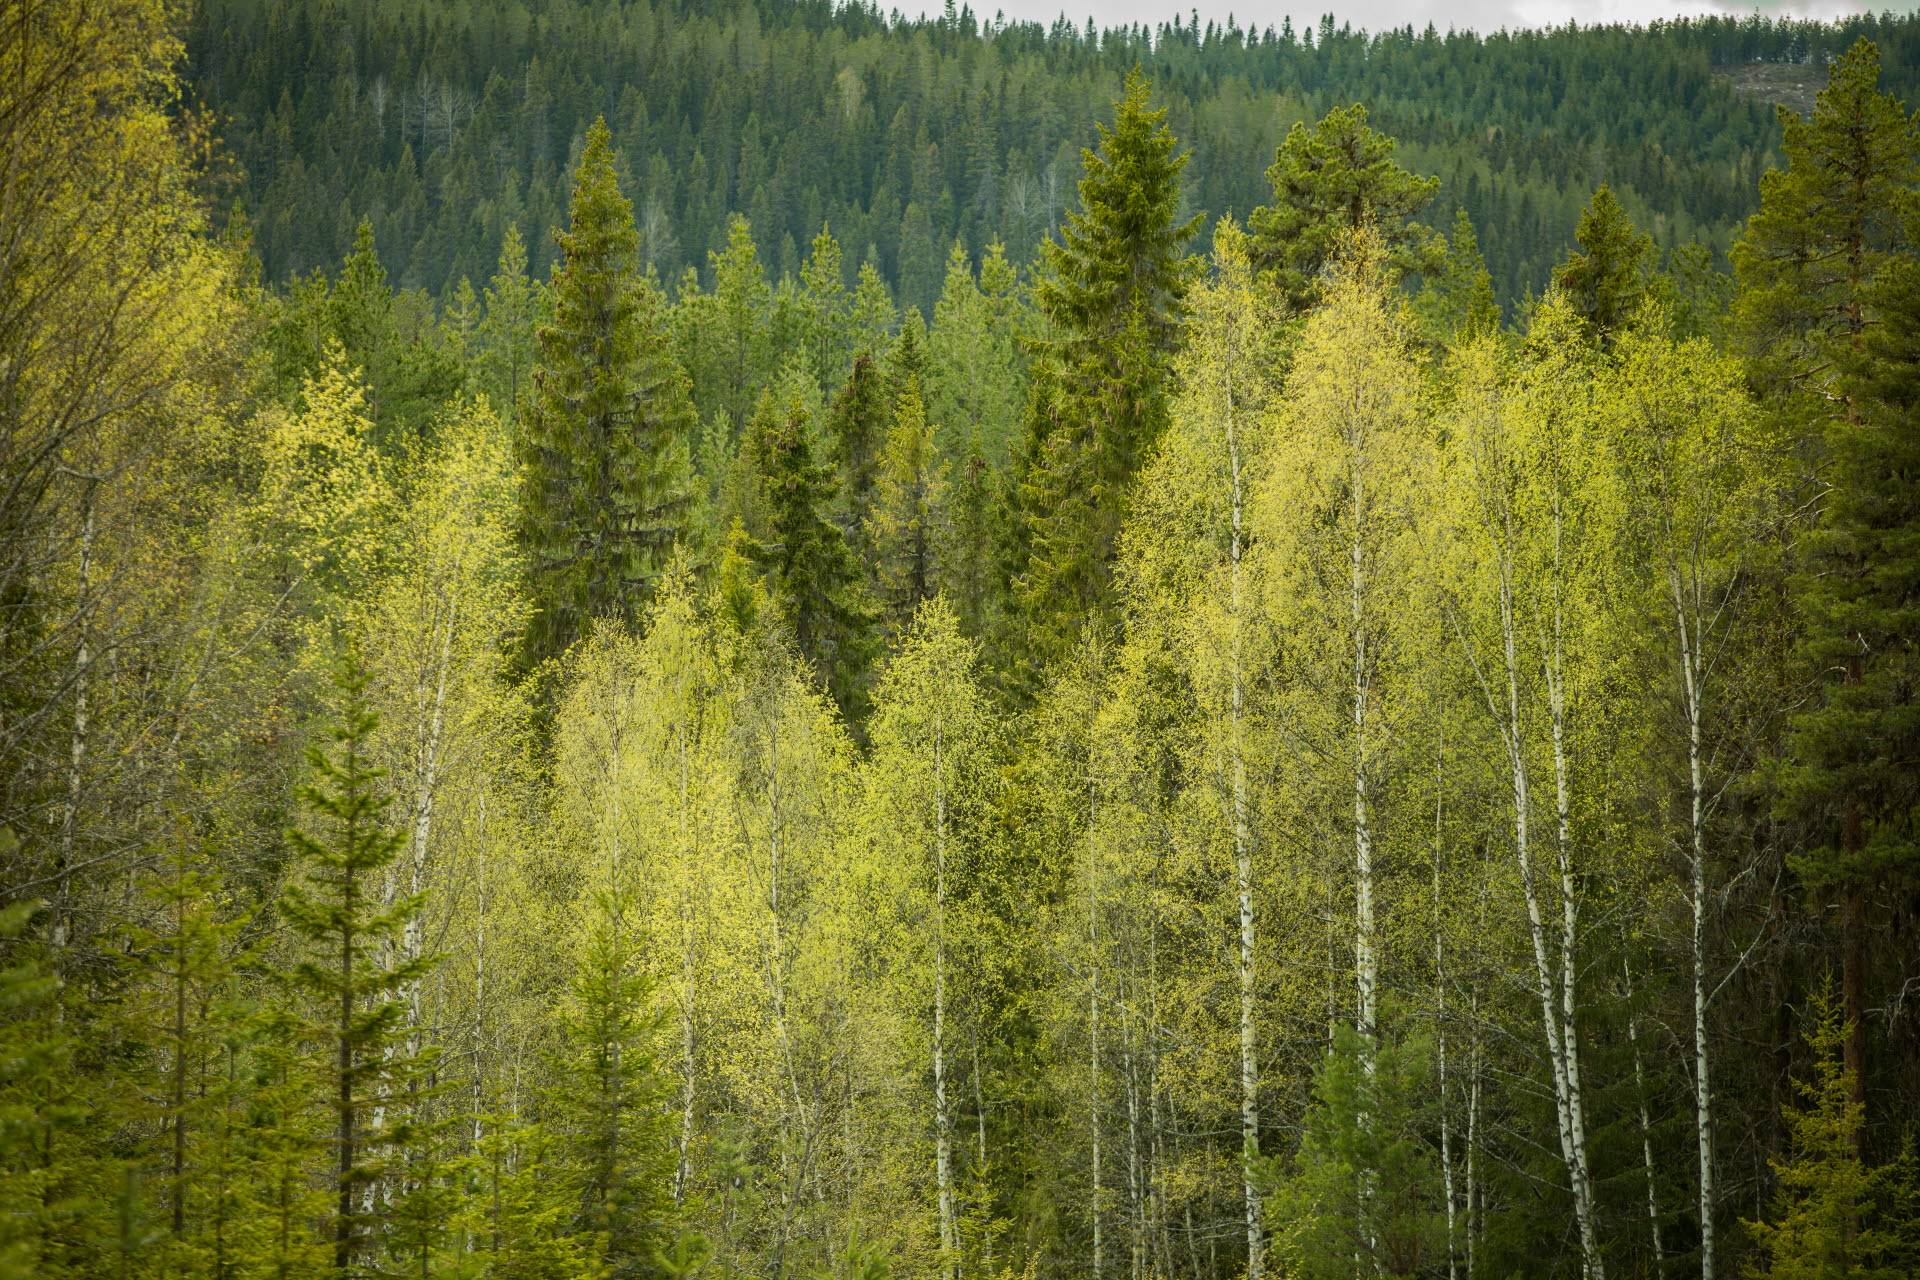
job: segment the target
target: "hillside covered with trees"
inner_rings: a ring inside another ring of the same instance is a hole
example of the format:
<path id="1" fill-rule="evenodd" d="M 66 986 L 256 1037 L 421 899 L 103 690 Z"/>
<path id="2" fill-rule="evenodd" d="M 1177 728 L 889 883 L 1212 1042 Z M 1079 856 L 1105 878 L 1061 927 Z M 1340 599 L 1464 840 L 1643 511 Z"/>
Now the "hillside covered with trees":
<path id="1" fill-rule="evenodd" d="M 0 13 L 0 1279 L 1176 1277 L 1896 1277 L 1920 1274 L 1920 117 L 1910 109 L 1920 21 L 1722 21 L 1495 35 L 979 26 L 970 13 L 899 23 L 861 6 L 46 0 Z M 1819 89 L 1801 115 L 1747 97 L 1802 64 Z"/>

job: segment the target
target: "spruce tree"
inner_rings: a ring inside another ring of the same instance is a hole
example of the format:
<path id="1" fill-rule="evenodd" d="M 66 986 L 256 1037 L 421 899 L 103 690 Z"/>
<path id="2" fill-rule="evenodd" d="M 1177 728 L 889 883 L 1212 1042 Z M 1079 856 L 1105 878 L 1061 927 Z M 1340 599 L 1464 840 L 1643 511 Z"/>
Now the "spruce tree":
<path id="1" fill-rule="evenodd" d="M 872 657 L 872 613 L 860 595 L 860 567 L 840 529 L 827 518 L 836 491 L 831 468 L 814 462 L 810 425 L 803 406 L 793 401 L 782 405 L 765 396 L 751 426 L 766 527 L 765 538 L 745 541 L 742 553 L 762 571 L 768 593 L 789 629 L 796 647 L 852 725 L 863 721 L 867 704 L 865 676 Z"/>
<path id="2" fill-rule="evenodd" d="M 1871 289 L 1890 263 L 1911 244 L 1905 220 L 1913 186 L 1920 177 L 1920 129 L 1895 98 L 1878 90 L 1880 55 L 1874 44 L 1862 38 L 1831 69 L 1810 115 L 1803 119 L 1779 106 L 1787 168 L 1767 169 L 1760 178 L 1760 207 L 1729 254 L 1743 289 L 1736 310 L 1762 378 L 1777 389 L 1795 388 L 1819 392 L 1832 386 L 1839 348 L 1856 346 L 1873 319 Z"/>
<path id="3" fill-rule="evenodd" d="M 405 834 L 381 825 L 391 799 L 377 789 L 383 773 L 367 756 L 379 721 L 366 700 L 370 674 L 350 650 L 339 662 L 334 684 L 341 701 L 340 720 L 330 733 L 337 755 L 316 742 L 306 756 L 316 781 L 299 788 L 299 796 L 319 821 L 318 831 L 291 828 L 287 833 L 300 869 L 279 898 L 279 912 L 304 951 L 282 975 L 285 990 L 297 999 L 295 1032 L 283 1020 L 278 1037 L 300 1034 L 324 1047 L 321 1070 L 333 1123 L 332 1230 L 333 1266 L 343 1277 L 352 1274 L 375 1235 L 376 1220 L 357 1200 L 388 1173 L 390 1158 L 414 1138 L 411 1113 L 400 1101 L 416 1091 L 432 1057 L 409 1051 L 403 993 L 433 969 L 433 957 L 395 962 L 407 923 L 423 908 L 421 898 L 390 899 L 380 883 L 405 843 Z"/>
<path id="4" fill-rule="evenodd" d="M 1736 310 L 1755 352 L 1754 372 L 1788 418 L 1821 421 L 1814 433 L 1826 450 L 1824 512 L 1806 544 L 1805 568 L 1793 586 L 1804 622 L 1800 648 L 1809 669 L 1822 674 L 1824 698 L 1793 719 L 1782 781 L 1784 806 L 1812 826 L 1813 846 L 1799 856 L 1799 873 L 1812 884 L 1837 888 L 1841 904 L 1842 999 L 1849 1028 L 1845 1063 L 1862 1102 L 1868 1082 L 1866 896 L 1875 880 L 1913 864 L 1916 791 L 1913 776 L 1912 651 L 1920 632 L 1911 582 L 1920 554 L 1908 531 L 1919 509 L 1911 401 L 1899 386 L 1912 378 L 1912 285 L 1886 279 L 1912 241 L 1905 219 L 1920 170 L 1920 130 L 1895 99 L 1878 91 L 1879 54 L 1863 39 L 1833 66 L 1809 119 L 1782 116 L 1789 167 L 1762 176 L 1760 206 L 1731 255 L 1743 288 Z M 1886 332 L 1870 342 L 1869 333 L 1884 320 Z"/>
<path id="5" fill-rule="evenodd" d="M 517 225 L 510 223 L 504 235 L 496 271 L 485 292 L 485 314 L 480 326 L 482 385 L 502 414 L 517 412 L 522 392 L 533 369 L 542 290 L 529 278 L 527 252 Z"/>
<path id="6" fill-rule="evenodd" d="M 562 654 L 600 617 L 636 624 L 676 543 L 686 535 L 692 501 L 689 451 L 693 420 L 686 380 L 669 347 L 659 294 L 635 267 L 637 240 L 631 203 L 618 191 L 611 140 L 601 120 L 589 130 L 574 188 L 570 231 L 555 235 L 562 255 L 553 272 L 551 320 L 539 331 L 540 355 L 532 392 L 522 402 L 519 448 L 523 472 L 518 529 L 535 610 L 523 643 L 523 668 Z"/>
<path id="7" fill-rule="evenodd" d="M 1431 267 L 1427 229 L 1411 221 L 1432 199 L 1440 187 L 1438 178 L 1420 178 L 1393 161 L 1394 140 L 1367 125 L 1367 107 L 1357 104 L 1331 112 L 1310 129 L 1297 122 L 1279 147 L 1266 175 L 1273 189 L 1273 204 L 1254 209 L 1248 219 L 1255 268 L 1296 310 L 1309 310 L 1322 297 L 1323 275 L 1353 231 L 1372 226 L 1385 245 L 1390 265 L 1402 272 L 1420 272 Z"/>
<path id="8" fill-rule="evenodd" d="M 1578 224 L 1576 239 L 1582 251 L 1554 270 L 1553 283 L 1565 293 L 1570 305 L 1596 340 L 1609 347 L 1620 328 L 1630 322 L 1647 296 L 1653 277 L 1655 251 L 1652 236 L 1637 231 L 1609 187 L 1603 185 L 1596 190 Z"/>
<path id="9" fill-rule="evenodd" d="M 869 511 L 886 436 L 888 412 L 884 378 L 870 352 L 858 353 L 844 383 L 829 407 L 827 423 L 832 457 L 839 472 L 845 524 L 851 540 L 862 539 L 865 519 Z"/>
<path id="10" fill-rule="evenodd" d="M 670 1182 L 674 1158 L 660 1101 L 666 1092 L 651 1049 L 661 1018 L 651 1007 L 651 984 L 641 965 L 631 900 L 613 891 L 598 898 L 561 1017 L 568 1047 L 554 1063 L 556 1083 L 547 1100 L 559 1161 L 576 1191 L 575 1235 L 595 1242 L 612 1277 L 648 1275 L 655 1251 L 666 1243 L 672 1204 Z"/>
<path id="11" fill-rule="evenodd" d="M 1068 652 L 1085 624 L 1102 625 L 1112 602 L 1111 576 L 1135 474 L 1166 426 L 1169 360 L 1180 344 L 1187 294 L 1199 265 L 1183 251 L 1201 218 L 1179 222 L 1180 176 L 1188 158 L 1165 125 L 1166 110 L 1151 108 L 1149 84 L 1137 67 L 1128 77 L 1111 128 L 1102 125 L 1100 150 L 1083 152 L 1082 210 L 1070 215 L 1060 242 L 1044 245 L 1046 272 L 1036 287 L 1036 302 L 1060 336 L 1036 347 L 1036 356 L 1051 368 L 1035 375 L 1028 421 L 1029 462 L 1021 499 L 1032 537 L 1020 594 L 1038 659 Z"/>
<path id="12" fill-rule="evenodd" d="M 1491 281 L 1470 216 L 1464 208 L 1456 212 L 1453 230 L 1446 240 L 1444 257 L 1415 300 L 1414 313 L 1427 340 L 1439 348 L 1464 346 L 1498 328 L 1500 316 Z"/>
<path id="13" fill-rule="evenodd" d="M 892 633 L 900 635 L 921 604 L 935 594 L 939 579 L 937 551 L 945 542 L 947 479 L 934 447 L 933 433 L 919 395 L 909 389 L 896 405 L 867 526 L 867 537 L 874 549 L 875 578 Z"/>
<path id="14" fill-rule="evenodd" d="M 1797 858 L 1797 870 L 1811 884 L 1841 888 L 1843 903 L 1843 991 L 1850 1030 L 1847 1065 L 1864 1100 L 1867 1074 L 1866 971 L 1869 957 L 1865 899 L 1867 888 L 1889 881 L 1911 886 L 1920 875 L 1920 673 L 1920 265 L 1909 259 L 1892 269 L 1867 298 L 1880 322 L 1863 334 L 1860 351 L 1842 348 L 1840 382 L 1850 412 L 1829 421 L 1825 437 L 1828 487 L 1821 522 L 1805 540 L 1806 568 L 1794 585 L 1804 627 L 1800 649 L 1808 668 L 1823 675 L 1823 700 L 1793 718 L 1784 780 L 1787 805 L 1814 824 L 1815 843 Z"/>

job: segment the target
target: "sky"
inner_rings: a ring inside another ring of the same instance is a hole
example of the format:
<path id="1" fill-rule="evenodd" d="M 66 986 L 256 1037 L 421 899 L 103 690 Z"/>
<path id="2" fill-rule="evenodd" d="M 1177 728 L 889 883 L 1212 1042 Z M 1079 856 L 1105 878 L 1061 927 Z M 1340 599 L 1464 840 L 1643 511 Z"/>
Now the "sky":
<path id="1" fill-rule="evenodd" d="M 1711 0 L 1344 0 L 1337 4 L 1327 0 L 1077 0 L 972 0 L 977 17 L 987 21 L 999 9 L 1010 20 L 1031 20 L 1051 24 L 1063 11 L 1080 27 L 1090 15 L 1099 28 L 1145 22 L 1151 27 L 1197 8 L 1202 22 L 1222 21 L 1231 13 L 1242 27 L 1279 25 L 1284 15 L 1291 15 L 1296 29 L 1317 27 L 1321 13 L 1334 12 L 1337 21 L 1372 31 L 1412 24 L 1419 31 L 1430 22 L 1444 32 L 1450 27 L 1483 31 L 1523 27 L 1560 26 L 1575 18 L 1583 25 L 1617 22 L 1645 23 L 1653 19 L 1717 13 L 1743 16 L 1757 10 L 1768 15 L 1830 19 L 1846 14 L 1902 6 L 1845 0 L 1770 0 L 1766 3 L 1724 3 Z M 881 0 L 882 9 L 935 15 L 944 9 L 944 0 Z"/>

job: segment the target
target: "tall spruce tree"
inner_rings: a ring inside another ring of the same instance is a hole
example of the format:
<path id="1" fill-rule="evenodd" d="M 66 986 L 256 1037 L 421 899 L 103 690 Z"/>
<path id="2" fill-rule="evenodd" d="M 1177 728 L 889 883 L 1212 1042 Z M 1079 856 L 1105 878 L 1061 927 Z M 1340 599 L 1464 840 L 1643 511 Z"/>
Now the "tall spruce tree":
<path id="1" fill-rule="evenodd" d="M 829 407 L 827 421 L 831 453 L 840 475 L 844 526 L 855 543 L 864 537 L 864 522 L 870 507 L 886 437 L 888 413 L 884 378 L 870 352 L 858 353 L 844 383 Z"/>
<path id="2" fill-rule="evenodd" d="M 1043 246 L 1046 272 L 1035 288 L 1036 302 L 1059 336 L 1037 347 L 1036 356 L 1052 368 L 1036 377 L 1028 420 L 1028 462 L 1021 499 L 1032 538 L 1021 591 L 1030 634 L 1040 659 L 1070 651 L 1085 624 L 1101 624 L 1112 605 L 1112 570 L 1134 475 L 1166 426 L 1169 358 L 1179 347 L 1189 290 L 1199 263 L 1183 252 L 1201 217 L 1178 221 L 1181 174 L 1188 159 L 1165 124 L 1166 108 L 1152 108 L 1149 83 L 1137 67 L 1128 75 L 1112 127 L 1100 126 L 1101 148 L 1083 152 L 1082 210 L 1070 215 L 1060 241 Z"/>
<path id="3" fill-rule="evenodd" d="M 1843 990 L 1848 1028 L 1846 1068 L 1863 1105 L 1869 1071 L 1866 995 L 1870 949 L 1865 899 L 1870 888 L 1892 881 L 1909 887 L 1920 880 L 1920 633 L 1920 265 L 1909 258 L 1891 270 L 1869 298 L 1879 322 L 1865 332 L 1859 352 L 1842 352 L 1843 381 L 1850 412 L 1831 421 L 1825 434 L 1828 487 L 1822 522 L 1806 541 L 1807 567 L 1795 586 L 1805 627 L 1801 651 L 1811 669 L 1824 675 L 1825 699 L 1793 720 L 1785 793 L 1791 807 L 1815 821 L 1816 844 L 1798 859 L 1798 869 L 1810 883 L 1842 889 Z"/>
<path id="4" fill-rule="evenodd" d="M 1869 1079 L 1866 897 L 1873 882 L 1915 859 L 1916 780 L 1913 775 L 1915 644 L 1920 643 L 1919 546 L 1910 530 L 1920 510 L 1912 402 L 1912 284 L 1887 278 L 1911 241 L 1905 224 L 1920 169 L 1920 130 L 1896 100 L 1877 91 L 1879 52 L 1863 39 L 1835 65 L 1809 119 L 1783 117 L 1788 168 L 1762 177 L 1761 206 L 1732 255 L 1744 289 L 1737 310 L 1757 353 L 1756 372 L 1791 419 L 1823 419 L 1825 504 L 1794 591 L 1804 620 L 1801 654 L 1823 682 L 1825 698 L 1794 718 L 1783 790 L 1787 809 L 1812 824 L 1814 846 L 1799 858 L 1800 874 L 1811 883 L 1838 889 L 1841 905 L 1842 996 L 1848 1029 L 1845 1066 L 1863 1104 Z"/>
<path id="5" fill-rule="evenodd" d="M 412 1108 L 397 1105 L 403 1096 L 416 1091 L 432 1056 L 408 1050 L 404 992 L 434 968 L 434 957 L 396 961 L 406 924 L 423 908 L 421 898 L 394 898 L 383 889 L 382 879 L 405 844 L 405 833 L 386 829 L 381 822 L 392 798 L 379 792 L 380 771 L 368 757 L 379 719 L 367 702 L 370 674 L 350 650 L 340 661 L 334 683 L 341 700 L 340 720 L 329 735 L 339 748 L 334 756 L 316 742 L 306 756 L 315 779 L 298 793 L 320 822 L 317 833 L 295 827 L 287 833 L 301 869 L 279 898 L 279 913 L 303 947 L 299 958 L 282 974 L 284 990 L 297 1002 L 291 1013 L 301 1039 L 324 1046 L 325 1107 L 332 1113 L 335 1162 L 331 1231 L 334 1269 L 342 1276 L 353 1275 L 363 1252 L 378 1239 L 376 1220 L 361 1195 L 387 1174 L 387 1158 L 412 1138 Z"/>
<path id="6" fill-rule="evenodd" d="M 756 458 L 766 537 L 748 541 L 741 550 L 762 571 L 767 590 L 786 624 L 797 648 L 853 726 L 863 722 L 867 710 L 866 675 L 873 656 L 873 615 L 860 590 L 861 568 L 840 528 L 827 518 L 836 491 L 831 467 L 814 462 L 812 431 L 804 406 L 793 398 L 783 405 L 766 395 L 749 427 Z"/>
<path id="7" fill-rule="evenodd" d="M 1631 320 L 1647 296 L 1652 281 L 1655 253 L 1653 238 L 1635 228 L 1609 187 L 1603 185 L 1596 190 L 1578 224 L 1576 239 L 1582 251 L 1556 269 L 1552 278 L 1595 338 L 1610 347 L 1617 331 Z"/>
<path id="8" fill-rule="evenodd" d="M 551 318 L 539 333 L 540 357 L 531 394 L 521 404 L 520 456 L 523 469 L 518 528 L 535 609 L 520 655 L 524 669 L 565 652 L 597 618 L 610 617 L 630 625 L 638 620 L 675 545 L 688 531 L 692 503 L 689 449 L 694 420 L 686 378 L 671 352 L 658 291 L 636 268 L 637 237 L 631 204 L 616 185 L 613 149 L 603 120 L 590 128 L 576 177 L 570 230 L 555 236 L 562 255 L 553 271 Z"/>
<path id="9" fill-rule="evenodd" d="M 661 1018 L 651 1006 L 651 985 L 641 964 L 634 904 L 628 896 L 611 891 L 597 899 L 561 1018 L 568 1046 L 555 1060 L 555 1085 L 547 1100 L 558 1148 L 554 1154 L 577 1190 L 576 1233 L 598 1243 L 609 1274 L 617 1278 L 651 1274 L 654 1252 L 666 1243 L 673 1156 L 661 1101 L 666 1091 L 651 1049 Z"/>
<path id="10" fill-rule="evenodd" d="M 1296 310 L 1310 309 L 1322 297 L 1323 275 L 1353 231 L 1372 226 L 1386 249 L 1390 264 L 1402 272 L 1423 271 L 1431 267 L 1428 230 L 1410 220 L 1430 202 L 1440 187 L 1438 178 L 1420 178 L 1393 161 L 1394 140 L 1368 126 L 1366 106 L 1356 104 L 1330 112 L 1311 129 L 1297 122 L 1281 144 L 1266 175 L 1273 189 L 1273 204 L 1254 209 L 1248 218 L 1255 267 Z"/>

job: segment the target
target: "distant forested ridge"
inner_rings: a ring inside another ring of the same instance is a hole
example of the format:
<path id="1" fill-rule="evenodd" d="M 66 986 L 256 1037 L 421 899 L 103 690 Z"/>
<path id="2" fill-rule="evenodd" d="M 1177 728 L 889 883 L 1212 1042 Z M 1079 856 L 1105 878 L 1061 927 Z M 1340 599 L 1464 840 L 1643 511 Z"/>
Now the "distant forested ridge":
<path id="1" fill-rule="evenodd" d="M 508 223 L 527 233 L 536 278 L 554 253 L 539 229 L 564 222 L 566 177 L 588 123 L 605 114 L 642 222 L 646 255 L 669 283 L 725 246 L 729 213 L 746 215 L 770 271 L 797 275 L 810 241 L 826 223 L 843 246 L 847 284 L 869 259 L 902 300 L 930 315 L 956 237 L 976 262 L 995 236 L 1022 266 L 1075 202 L 1081 150 L 1128 67 L 1144 67 L 1191 159 L 1184 206 L 1212 218 L 1261 205 L 1275 146 L 1290 126 L 1357 100 L 1399 145 L 1401 162 L 1442 182 L 1432 214 L 1442 226 L 1462 207 L 1478 228 L 1497 295 L 1505 305 L 1544 288 L 1592 188 L 1606 182 L 1663 250 L 1697 238 L 1721 254 L 1754 206 L 1758 174 L 1779 161 L 1780 132 L 1771 105 L 1742 96 L 1715 68 L 1757 61 L 1819 65 L 1865 34 L 1882 48 L 1888 91 L 1908 97 L 1920 73 L 1920 19 L 1856 18 L 1834 25 L 1743 17 L 1508 33 L 1360 32 L 1326 17 L 1316 31 L 1166 23 L 1155 30 L 983 25 L 970 13 L 896 22 L 869 5 L 773 0 L 470 4 L 379 0 L 207 0 L 189 32 L 191 91 L 219 116 L 268 279 L 278 281 L 341 261 L 364 214 L 396 283 L 438 295 L 489 275 Z"/>

